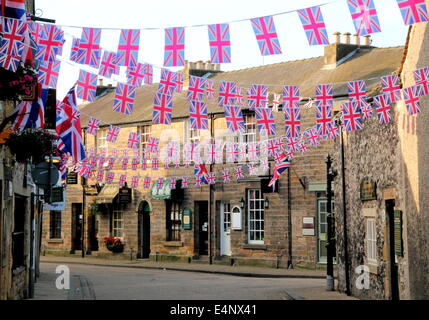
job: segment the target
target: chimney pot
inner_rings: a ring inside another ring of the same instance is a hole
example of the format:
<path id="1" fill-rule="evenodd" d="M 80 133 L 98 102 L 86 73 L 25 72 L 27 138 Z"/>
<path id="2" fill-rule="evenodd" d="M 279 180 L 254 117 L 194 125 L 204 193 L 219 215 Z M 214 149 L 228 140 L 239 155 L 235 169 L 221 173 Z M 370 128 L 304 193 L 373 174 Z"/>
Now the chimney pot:
<path id="1" fill-rule="evenodd" d="M 340 44 L 340 38 L 341 34 L 340 32 L 336 32 L 333 34 L 335 38 L 335 43 Z"/>
<path id="2" fill-rule="evenodd" d="M 371 37 L 370 35 L 366 35 L 362 38 L 364 38 L 363 41 L 363 45 L 366 46 L 370 46 L 371 42 Z"/>
<path id="3" fill-rule="evenodd" d="M 344 44 L 350 44 L 350 38 L 351 34 L 348 32 L 347 32 L 343 34 L 344 38 L 343 37 L 344 41 Z"/>
<path id="4" fill-rule="evenodd" d="M 354 40 L 355 44 L 359 46 L 360 44 L 360 38 L 358 34 L 354 34 L 353 37 L 354 35 Z"/>
<path id="5" fill-rule="evenodd" d="M 101 78 L 98 79 L 99 82 L 99 86 L 103 86 L 103 79 Z"/>

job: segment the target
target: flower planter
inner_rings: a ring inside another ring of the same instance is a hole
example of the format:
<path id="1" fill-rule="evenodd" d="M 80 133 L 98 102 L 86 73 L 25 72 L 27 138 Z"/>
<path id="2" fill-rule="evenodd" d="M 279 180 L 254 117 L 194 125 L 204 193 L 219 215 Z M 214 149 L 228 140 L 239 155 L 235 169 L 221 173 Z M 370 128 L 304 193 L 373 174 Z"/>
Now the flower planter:
<path id="1" fill-rule="evenodd" d="M 115 245 L 107 244 L 107 249 L 112 252 L 115 253 L 122 253 L 124 249 L 124 245 Z"/>

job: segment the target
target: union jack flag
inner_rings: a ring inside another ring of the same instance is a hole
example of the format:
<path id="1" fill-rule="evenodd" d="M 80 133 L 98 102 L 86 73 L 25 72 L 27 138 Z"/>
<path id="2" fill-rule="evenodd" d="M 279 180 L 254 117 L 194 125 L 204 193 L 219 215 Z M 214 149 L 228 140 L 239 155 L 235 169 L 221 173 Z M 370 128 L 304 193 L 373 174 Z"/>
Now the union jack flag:
<path id="1" fill-rule="evenodd" d="M 120 38 L 118 46 L 117 54 L 118 58 L 118 65 L 122 66 L 133 67 L 137 65 L 139 47 L 140 35 L 140 30 L 136 29 L 129 29 L 125 30 L 121 30 Z"/>
<path id="2" fill-rule="evenodd" d="M 88 65 L 95 68 L 98 68 L 100 61 L 101 48 L 100 47 L 101 29 L 95 28 L 83 28 L 83 32 L 79 44 L 76 60 L 77 63 L 82 64 Z"/>
<path id="3" fill-rule="evenodd" d="M 275 135 L 276 133 L 276 127 L 273 114 L 270 108 L 256 108 L 255 111 L 257 121 L 258 129 L 260 133 L 262 136 L 266 136 Z"/>
<path id="4" fill-rule="evenodd" d="M 206 82 L 207 80 L 203 78 L 192 76 L 190 76 L 188 92 L 187 91 L 187 96 L 188 100 L 195 101 L 202 101 L 203 99 L 206 86 Z"/>
<path id="5" fill-rule="evenodd" d="M 121 174 L 120 177 L 119 181 L 119 185 L 122 187 L 126 185 L 127 181 L 127 175 L 125 174 Z"/>
<path id="6" fill-rule="evenodd" d="M 381 30 L 376 10 L 374 4 L 373 0 L 347 0 L 352 19 L 356 30 L 356 33 L 360 36 L 381 32 Z"/>
<path id="7" fill-rule="evenodd" d="M 97 75 L 80 69 L 79 78 L 77 82 L 77 97 L 84 100 L 91 102 L 95 101 L 97 86 Z"/>
<path id="8" fill-rule="evenodd" d="M 151 177 L 145 177 L 144 180 L 144 187 L 145 189 L 149 189 L 151 184 Z"/>
<path id="9" fill-rule="evenodd" d="M 177 85 L 177 81 L 178 73 L 170 71 L 170 70 L 163 68 L 161 70 L 161 79 L 158 88 L 157 92 L 160 93 L 170 96 L 172 96 L 175 90 Z"/>
<path id="10" fill-rule="evenodd" d="M 247 94 L 248 104 L 251 110 L 257 108 L 262 108 L 260 107 L 266 108 L 268 103 L 268 89 L 266 85 L 251 85 L 253 86 L 249 89 Z"/>
<path id="11" fill-rule="evenodd" d="M 41 24 L 36 22 L 29 21 L 31 22 L 27 22 L 27 24 L 30 28 L 31 32 L 31 36 L 33 37 L 35 43 L 38 44 L 38 41 L 41 36 L 43 27 L 45 27 Z"/>
<path id="12" fill-rule="evenodd" d="M 42 84 L 43 86 L 44 87 L 48 87 L 55 88 L 57 87 L 57 83 L 61 62 L 62 61 L 40 61 L 39 71 L 38 78 L 38 82 Z"/>
<path id="13" fill-rule="evenodd" d="M 209 40 L 210 49 L 211 55 L 211 63 L 215 64 L 226 63 L 231 63 L 231 50 L 230 43 L 229 24 L 213 24 L 208 26 Z"/>
<path id="14" fill-rule="evenodd" d="M 283 105 L 283 110 L 289 108 L 299 108 L 300 100 L 300 91 L 298 86 L 294 86 L 288 85 L 283 87 L 282 95 Z"/>
<path id="15" fill-rule="evenodd" d="M 128 148 L 133 149 L 137 149 L 139 147 L 140 139 L 139 134 L 135 132 L 131 132 L 129 135 L 128 142 Z"/>
<path id="16" fill-rule="evenodd" d="M 184 74 L 182 73 L 176 72 L 176 86 L 174 92 L 177 93 L 181 93 L 183 90 L 184 78 Z"/>
<path id="17" fill-rule="evenodd" d="M 366 101 L 366 85 L 364 80 L 359 80 L 357 81 L 351 81 L 347 83 L 348 89 L 349 101 L 367 102 Z"/>
<path id="18" fill-rule="evenodd" d="M 353 101 L 348 101 L 350 102 L 343 103 L 341 106 L 342 111 L 343 127 L 344 127 L 346 131 L 353 131 L 362 129 L 362 123 L 361 119 L 360 114 L 359 102 Z"/>
<path id="19" fill-rule="evenodd" d="M 26 31 L 26 27 L 25 23 L 19 20 L 7 18 L 3 18 L 3 26 L 1 42 L 0 49 L 0 55 L 2 55 L 1 61 L 2 65 L 1 66 L 9 70 L 16 71 L 17 66 L 20 60 L 24 47 L 23 43 L 24 37 L 24 32 Z"/>
<path id="20" fill-rule="evenodd" d="M 115 112 L 119 112 L 128 115 L 132 114 L 135 97 L 135 93 L 136 89 L 135 87 L 120 83 L 118 83 L 116 88 L 116 92 L 114 102 L 114 106 L 113 111 Z"/>
<path id="21" fill-rule="evenodd" d="M 99 129 L 100 123 L 101 121 L 93 117 L 91 117 L 87 125 L 87 130 L 85 131 L 89 134 L 93 135 L 97 135 L 97 133 Z"/>
<path id="22" fill-rule="evenodd" d="M 298 10 L 298 14 L 302 23 L 305 32 L 309 43 L 309 45 L 325 45 L 329 44 L 328 36 L 322 14 L 319 6 L 315 6 L 310 8 Z"/>
<path id="23" fill-rule="evenodd" d="M 399 83 L 399 80 L 398 75 L 387 75 L 389 76 L 384 76 L 381 78 L 382 90 L 383 93 L 389 96 L 391 103 L 401 100 L 401 88 L 398 83 Z"/>
<path id="24" fill-rule="evenodd" d="M 275 184 L 278 179 L 283 172 L 290 168 L 291 165 L 290 160 L 289 158 L 285 157 L 283 161 L 281 163 L 277 163 L 274 168 L 273 176 L 271 180 L 268 185 L 269 187 L 273 186 L 271 187 L 275 188 Z"/>
<path id="25" fill-rule="evenodd" d="M 114 74 L 119 74 L 119 67 L 117 63 L 117 57 L 116 53 L 112 52 L 104 51 L 103 53 L 103 57 L 101 63 L 101 65 L 99 71 L 99 75 L 104 77 L 109 78 Z"/>
<path id="26" fill-rule="evenodd" d="M 281 49 L 279 41 L 277 35 L 274 23 L 272 16 L 263 17 L 251 19 L 251 23 L 256 36 L 257 41 L 262 55 L 267 56 L 265 55 L 269 55 L 282 54 Z"/>
<path id="27" fill-rule="evenodd" d="M 72 41 L 72 46 L 71 50 L 70 59 L 72 62 L 77 62 L 78 51 L 80 42 L 80 39 L 78 38 L 73 38 Z"/>
<path id="28" fill-rule="evenodd" d="M 238 146 L 238 160 L 239 162 L 243 162 L 246 161 L 247 155 L 247 143 L 239 143 Z"/>
<path id="29" fill-rule="evenodd" d="M 236 106 L 240 106 L 244 105 L 244 97 L 242 92 L 242 88 L 239 86 L 237 86 L 237 89 L 235 97 L 235 102 L 236 100 L 235 104 Z"/>
<path id="30" fill-rule="evenodd" d="M 199 101 L 190 101 L 190 124 L 192 129 L 204 130 L 208 130 L 208 118 L 207 105 L 205 102 Z"/>
<path id="31" fill-rule="evenodd" d="M 374 103 L 378 118 L 380 124 L 386 124 L 390 122 L 391 118 L 391 109 L 390 107 L 391 101 L 389 96 L 383 94 L 374 97 Z"/>
<path id="32" fill-rule="evenodd" d="M 21 53 L 24 48 L 25 47 L 21 46 L 19 48 L 19 56 L 12 56 L 0 53 L 0 67 L 4 68 L 7 70 L 14 72 L 16 72 L 20 63 L 21 59 Z"/>
<path id="33" fill-rule="evenodd" d="M 325 106 L 321 105 L 316 107 L 316 117 L 317 133 L 322 136 L 324 136 L 328 134 L 328 123 L 331 122 L 332 116 L 332 107 L 330 106 Z"/>
<path id="34" fill-rule="evenodd" d="M 146 170 L 147 170 L 148 159 L 146 158 L 142 158 L 141 166 L 141 170 L 145 171 Z"/>
<path id="35" fill-rule="evenodd" d="M 332 107 L 333 105 L 333 85 L 331 84 L 320 84 L 316 86 L 316 107 L 323 106 L 327 106 Z"/>
<path id="36" fill-rule="evenodd" d="M 247 153 L 248 151 L 248 157 L 250 161 L 255 161 L 259 158 L 258 157 L 259 152 L 258 143 L 254 142 L 250 142 L 249 144 L 248 142 L 248 148 Z"/>
<path id="37" fill-rule="evenodd" d="M 144 69 L 144 83 L 148 85 L 151 85 L 153 82 L 153 66 L 151 64 L 145 63 L 144 65 L 143 63 Z"/>
<path id="38" fill-rule="evenodd" d="M 244 177 L 244 173 L 242 167 L 243 166 L 238 166 L 234 169 L 234 173 L 237 180 L 245 178 Z"/>
<path id="39" fill-rule="evenodd" d="M 96 179 L 97 182 L 102 182 L 104 178 L 104 170 L 101 169 L 99 170 L 98 171 Z"/>
<path id="40" fill-rule="evenodd" d="M 312 128 L 305 131 L 305 135 L 312 146 L 317 147 L 320 143 L 320 137 L 317 133 L 317 129 L 313 128 Z"/>
<path id="41" fill-rule="evenodd" d="M 272 106 L 272 110 L 276 112 L 278 112 L 278 107 L 280 106 L 281 102 L 281 95 L 279 94 L 274 93 L 273 95 Z"/>
<path id="42" fill-rule="evenodd" d="M 403 95 L 404 99 L 407 109 L 409 115 L 413 115 L 419 113 L 420 113 L 420 103 L 419 98 L 422 94 L 423 90 L 421 86 L 417 85 L 409 87 L 403 89 Z"/>
<path id="43" fill-rule="evenodd" d="M 210 143 L 206 145 L 205 154 L 205 163 L 208 164 L 212 164 L 215 160 L 216 150 L 215 145 Z"/>
<path id="44" fill-rule="evenodd" d="M 327 139 L 329 139 L 333 140 L 339 136 L 339 131 L 338 127 L 335 122 L 336 121 L 330 121 L 332 122 L 328 123 L 328 132 Z"/>
<path id="45" fill-rule="evenodd" d="M 153 158 L 152 161 L 152 170 L 158 170 L 159 164 L 159 160 L 157 158 Z"/>
<path id="46" fill-rule="evenodd" d="M 127 170 L 127 166 L 128 166 L 129 159 L 128 157 L 124 157 L 122 160 L 122 170 Z"/>
<path id="47" fill-rule="evenodd" d="M 115 162 L 115 156 L 114 158 L 113 156 L 109 158 L 107 168 L 105 169 L 109 170 L 112 170 Z"/>
<path id="48" fill-rule="evenodd" d="M 194 167 L 194 175 L 199 179 L 200 183 L 208 184 L 207 177 L 208 176 L 208 172 L 206 166 L 203 164 L 199 164 Z"/>
<path id="49" fill-rule="evenodd" d="M 115 173 L 111 172 L 108 172 L 107 175 L 106 180 L 106 184 L 112 184 L 115 176 Z"/>
<path id="50" fill-rule="evenodd" d="M 148 143 L 147 144 L 148 152 L 151 153 L 157 153 L 158 151 L 159 142 L 159 138 L 149 137 Z"/>
<path id="51" fill-rule="evenodd" d="M 214 99 L 214 82 L 212 80 L 206 79 L 206 85 L 205 89 L 206 95 L 208 99 L 208 100 L 213 101 Z"/>
<path id="52" fill-rule="evenodd" d="M 227 142 L 226 147 L 226 157 L 227 163 L 232 163 L 236 161 L 238 157 L 238 145 L 234 143 L 230 142 Z"/>
<path id="53" fill-rule="evenodd" d="M 113 143 L 115 143 L 118 137 L 120 130 L 121 129 L 117 126 L 110 125 L 107 133 L 106 140 L 107 141 Z"/>
<path id="54" fill-rule="evenodd" d="M 38 94 L 37 100 L 33 100 L 29 101 L 24 100 L 20 102 L 13 112 L 12 118 L 16 118 L 12 127 L 13 132 L 20 131 L 24 130 L 28 128 L 44 128 L 45 110 L 45 103 L 47 99 L 48 95 L 48 89 L 42 89 L 42 87 L 39 83 L 37 92 Z"/>
<path id="55" fill-rule="evenodd" d="M 276 140 L 277 139 L 271 139 L 267 141 L 267 144 L 268 156 L 270 156 L 274 157 L 280 150 L 280 148 Z"/>
<path id="56" fill-rule="evenodd" d="M 421 22 L 425 22 L 429 20 L 425 0 L 396 0 L 402 16 L 404 21 L 405 25 L 409 25 Z"/>
<path id="57" fill-rule="evenodd" d="M 231 176 L 229 172 L 229 169 L 224 169 L 223 171 L 222 169 L 222 173 L 223 183 L 229 183 L 231 180 Z"/>
<path id="58" fill-rule="evenodd" d="M 155 124 L 171 124 L 172 114 L 173 103 L 172 102 L 172 96 L 170 96 L 160 93 L 156 93 L 154 99 L 152 122 Z"/>
<path id="59" fill-rule="evenodd" d="M 218 97 L 218 106 L 230 106 L 235 105 L 236 98 L 237 92 L 237 85 L 233 82 L 222 81 L 220 84 L 219 92 Z"/>
<path id="60" fill-rule="evenodd" d="M 224 109 L 225 118 L 227 123 L 227 126 L 231 133 L 232 132 L 245 132 L 245 129 L 243 115 L 241 110 L 240 107 L 232 106 L 225 106 Z"/>
<path id="61" fill-rule="evenodd" d="M 214 172 L 211 172 L 207 174 L 207 180 L 209 185 L 214 185 L 216 182 L 215 177 L 216 179 L 215 174 Z"/>
<path id="62" fill-rule="evenodd" d="M 25 2 L 24 0 L 3 0 L 3 5 L 0 0 L 0 12 L 1 16 L 8 17 L 16 19 L 22 19 L 26 13 Z"/>
<path id="63" fill-rule="evenodd" d="M 286 108 L 283 110 L 284 112 L 286 135 L 289 138 L 295 138 L 299 137 L 300 133 L 301 125 L 301 118 L 300 109 L 298 108 Z"/>
<path id="64" fill-rule="evenodd" d="M 360 111 L 361 109 L 363 119 L 367 119 L 371 118 L 373 113 L 373 109 L 371 104 L 366 102 L 361 102 L 360 105 Z"/>
<path id="65" fill-rule="evenodd" d="M 169 28 L 165 29 L 165 49 L 164 62 L 164 66 L 171 67 L 184 66 L 185 58 L 184 59 L 185 41 L 185 29 L 182 27 L 177 27 L 175 28 Z"/>
<path id="66" fill-rule="evenodd" d="M 62 48 L 65 40 L 64 37 L 64 32 L 58 27 L 54 25 L 44 24 L 41 30 L 40 36 L 37 43 L 38 49 L 36 54 L 35 59 L 46 61 L 55 61 L 57 55 L 62 55 Z"/>
<path id="67" fill-rule="evenodd" d="M 429 95 L 429 67 L 424 67 L 413 71 L 413 75 L 415 80 L 415 84 L 421 87 L 421 95 Z"/>
<path id="68" fill-rule="evenodd" d="M 134 189 L 138 188 L 139 182 L 139 177 L 137 176 L 133 176 L 132 179 L 131 184 L 131 188 L 135 188 Z"/>
<path id="69" fill-rule="evenodd" d="M 184 176 L 183 178 L 182 176 L 182 181 L 181 188 L 184 189 L 188 188 L 188 177 Z"/>

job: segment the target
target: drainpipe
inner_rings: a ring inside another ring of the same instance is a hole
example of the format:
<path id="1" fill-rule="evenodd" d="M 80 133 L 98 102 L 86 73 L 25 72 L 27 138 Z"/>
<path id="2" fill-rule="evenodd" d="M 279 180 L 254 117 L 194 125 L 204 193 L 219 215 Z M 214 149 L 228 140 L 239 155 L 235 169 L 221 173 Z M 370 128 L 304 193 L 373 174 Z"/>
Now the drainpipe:
<path id="1" fill-rule="evenodd" d="M 86 178 L 82 177 L 82 219 L 81 238 L 81 242 L 82 258 L 86 257 L 85 256 L 85 213 L 86 203 L 85 186 L 87 185 L 87 181 Z M 86 147 L 87 138 L 86 133 L 84 130 L 84 146 Z"/>
<path id="2" fill-rule="evenodd" d="M 209 240 L 209 264 L 213 264 L 213 260 L 212 241 L 212 234 L 213 230 L 212 225 L 212 216 L 213 204 L 214 192 L 214 188 L 213 184 L 209 184 L 209 231 L 208 229 L 209 236 L 208 234 Z M 213 139 L 213 143 L 215 143 L 214 136 L 214 115 L 210 115 L 210 128 L 211 136 Z M 210 164 L 210 172 L 214 171 L 213 170 L 213 164 L 214 163 Z"/>
<path id="3" fill-rule="evenodd" d="M 288 269 L 293 269 L 292 256 L 292 210 L 291 205 L 292 207 L 291 196 L 291 177 L 290 168 L 287 170 L 288 174 L 288 265 Z"/>

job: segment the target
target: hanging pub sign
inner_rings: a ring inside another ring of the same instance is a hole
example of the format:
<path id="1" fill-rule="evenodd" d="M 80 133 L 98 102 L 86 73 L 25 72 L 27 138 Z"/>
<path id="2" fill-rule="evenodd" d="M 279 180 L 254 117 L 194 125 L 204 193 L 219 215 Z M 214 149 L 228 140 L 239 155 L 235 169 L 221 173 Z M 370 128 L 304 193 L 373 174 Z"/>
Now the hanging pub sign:
<path id="1" fill-rule="evenodd" d="M 74 185 L 78 184 L 78 173 L 76 172 L 67 171 L 66 176 L 66 184 L 70 185 Z"/>
<path id="2" fill-rule="evenodd" d="M 366 177 L 361 181 L 360 190 L 360 195 L 361 201 L 366 201 L 375 200 L 377 199 L 376 186 L 376 182 L 371 179 L 367 177 Z"/>
<path id="3" fill-rule="evenodd" d="M 191 230 L 192 228 L 192 210 L 189 208 L 185 208 L 183 209 L 182 218 L 182 225 L 184 230 Z"/>
<path id="4" fill-rule="evenodd" d="M 126 186 L 119 188 L 119 192 L 118 197 L 119 203 L 128 204 L 132 202 L 132 189 Z"/>
<path id="5" fill-rule="evenodd" d="M 83 188 L 86 196 L 95 196 L 99 194 L 99 192 L 96 186 L 97 185 L 84 185 Z"/>
<path id="6" fill-rule="evenodd" d="M 52 187 L 51 194 L 51 203 L 56 203 L 63 202 L 64 200 L 64 188 L 62 187 Z"/>
<path id="7" fill-rule="evenodd" d="M 402 211 L 396 210 L 394 212 L 394 238 L 395 254 L 398 256 L 402 257 L 403 255 L 402 234 Z"/>

